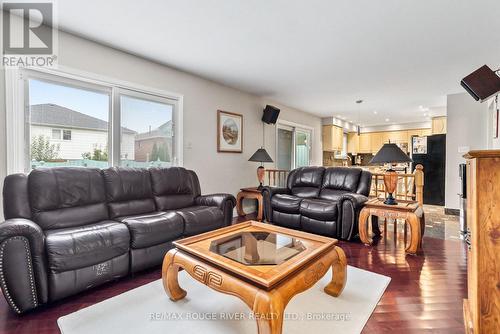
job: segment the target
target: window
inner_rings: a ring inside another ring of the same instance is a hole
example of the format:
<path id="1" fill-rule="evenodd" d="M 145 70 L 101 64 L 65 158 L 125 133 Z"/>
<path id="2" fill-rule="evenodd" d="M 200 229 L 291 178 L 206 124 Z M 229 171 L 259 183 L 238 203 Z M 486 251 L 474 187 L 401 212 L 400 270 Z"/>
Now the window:
<path id="1" fill-rule="evenodd" d="M 72 134 L 71 130 L 63 130 L 63 140 L 71 140 L 71 134 Z"/>
<path id="2" fill-rule="evenodd" d="M 312 130 L 304 127 L 279 123 L 277 127 L 277 146 L 276 144 L 277 152 L 277 169 L 290 170 L 300 167 L 310 165 L 311 146 Z"/>
<path id="3" fill-rule="evenodd" d="M 71 74 L 54 75 L 36 70 L 12 70 L 6 77 L 10 99 L 7 103 L 7 117 L 9 124 L 7 135 L 8 139 L 7 166 L 9 174 L 39 167 L 74 166 L 105 168 L 109 166 L 119 166 L 142 167 L 178 165 L 182 163 L 182 141 L 175 130 L 176 123 L 182 119 L 179 107 L 182 97 L 147 89 L 75 76 Z M 21 108 L 27 111 L 23 115 Z"/>
<path id="4" fill-rule="evenodd" d="M 52 129 L 52 139 L 55 140 L 60 140 L 61 138 L 61 130 L 59 129 Z"/>
<path id="5" fill-rule="evenodd" d="M 30 168 L 58 166 L 83 166 L 104 168 L 110 165 L 108 155 L 109 149 L 109 123 L 110 93 L 105 91 L 92 90 L 83 85 L 79 86 L 77 82 L 60 82 L 28 78 L 28 88 L 29 112 L 26 139 L 30 141 L 28 156 L 30 163 Z M 53 129 L 55 125 L 66 129 Z"/>
<path id="6" fill-rule="evenodd" d="M 121 122 L 122 126 L 121 131 L 121 153 L 120 162 L 122 166 L 146 167 L 151 166 L 168 166 L 172 165 L 172 159 L 174 155 L 173 136 L 173 110 L 174 106 L 167 99 L 157 98 L 153 98 L 147 95 L 128 92 L 126 96 L 125 94 L 120 95 Z"/>

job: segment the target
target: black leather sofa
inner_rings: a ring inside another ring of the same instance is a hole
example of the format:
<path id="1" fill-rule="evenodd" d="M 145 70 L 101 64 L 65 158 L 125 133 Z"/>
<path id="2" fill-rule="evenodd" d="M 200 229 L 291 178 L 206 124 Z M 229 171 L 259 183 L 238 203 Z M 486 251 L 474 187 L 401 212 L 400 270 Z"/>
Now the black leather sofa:
<path id="1" fill-rule="evenodd" d="M 53 168 L 37 169 L 28 174 L 14 174 L 6 177 L 3 190 L 5 222 L 0 223 L 0 286 L 7 301 L 15 312 L 21 313 L 43 304 L 51 302 L 143 269 L 161 264 L 164 254 L 171 248 L 173 240 L 230 225 L 235 201 L 234 196 L 226 194 L 200 195 L 199 181 L 195 172 L 181 168 L 173 167 L 148 169 L 110 168 L 105 170 L 86 168 Z"/>
<path id="2" fill-rule="evenodd" d="M 341 239 L 350 240 L 358 234 L 358 219 L 360 210 L 368 199 L 372 177 L 371 173 L 358 168 L 336 167 L 327 168 L 321 167 L 302 167 L 289 172 L 285 188 L 267 187 L 263 188 L 264 206 L 264 213 L 267 221 L 273 224 Z"/>

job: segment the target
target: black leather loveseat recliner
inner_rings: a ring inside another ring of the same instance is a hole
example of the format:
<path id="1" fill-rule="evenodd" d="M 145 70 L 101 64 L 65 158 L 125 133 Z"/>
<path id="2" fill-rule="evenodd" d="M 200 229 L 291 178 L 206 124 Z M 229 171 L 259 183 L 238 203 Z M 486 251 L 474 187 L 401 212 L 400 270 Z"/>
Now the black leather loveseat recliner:
<path id="1" fill-rule="evenodd" d="M 137 271 L 161 264 L 164 254 L 171 248 L 173 240 L 230 225 L 236 198 L 232 195 L 220 194 L 201 196 L 198 178 L 193 171 L 177 167 L 144 169 L 122 168 L 111 168 L 103 170 L 88 168 L 64 168 L 36 169 L 29 174 L 14 174 L 6 177 L 3 190 L 5 222 L 0 223 L 0 284 L 4 297 L 15 312 L 20 313 Z"/>
<path id="2" fill-rule="evenodd" d="M 360 210 L 368 199 L 372 177 L 371 173 L 358 168 L 336 167 L 327 168 L 321 167 L 301 167 L 290 172 L 287 178 L 286 188 L 264 187 L 263 191 L 264 203 L 264 212 L 266 220 L 277 225 L 346 240 L 350 240 L 358 234 L 358 218 Z"/>

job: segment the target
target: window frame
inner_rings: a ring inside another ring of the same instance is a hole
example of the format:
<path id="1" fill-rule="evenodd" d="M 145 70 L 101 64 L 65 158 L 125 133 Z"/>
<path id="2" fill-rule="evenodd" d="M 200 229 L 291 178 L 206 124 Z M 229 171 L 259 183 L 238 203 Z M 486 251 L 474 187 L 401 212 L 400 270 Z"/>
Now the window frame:
<path id="1" fill-rule="evenodd" d="M 176 166 L 183 166 L 183 95 L 106 77 L 65 67 L 59 66 L 58 70 L 50 69 L 28 68 L 12 69 L 5 72 L 6 94 L 6 110 L 7 174 L 22 172 L 28 172 L 30 168 L 29 152 L 30 148 L 29 133 L 29 109 L 29 79 L 44 81 L 55 84 L 62 85 L 99 92 L 107 93 L 110 97 L 108 125 L 109 166 L 120 166 L 120 149 L 121 141 L 120 106 L 119 102 L 120 92 L 130 96 L 136 94 L 151 100 L 168 101 L 173 107 L 172 129 L 173 133 L 173 151 L 172 164 Z"/>

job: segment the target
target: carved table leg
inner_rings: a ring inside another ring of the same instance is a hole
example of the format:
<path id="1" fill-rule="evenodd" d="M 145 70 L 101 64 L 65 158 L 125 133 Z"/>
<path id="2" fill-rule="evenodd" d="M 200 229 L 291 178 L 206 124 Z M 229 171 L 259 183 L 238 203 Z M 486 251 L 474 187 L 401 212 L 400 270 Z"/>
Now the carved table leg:
<path id="1" fill-rule="evenodd" d="M 344 252 L 341 248 L 336 246 L 334 249 L 337 254 L 337 258 L 332 264 L 332 269 L 333 273 L 332 276 L 332 280 L 324 289 L 325 292 L 330 295 L 335 297 L 339 296 L 342 292 L 345 286 L 347 278 L 347 260 Z"/>
<path id="2" fill-rule="evenodd" d="M 257 219 L 258 221 L 262 221 L 263 219 L 263 197 L 262 195 L 258 195 L 257 198 L 258 204 L 258 208 Z"/>
<path id="3" fill-rule="evenodd" d="M 379 225 L 379 220 L 378 216 L 374 215 L 372 215 L 371 218 L 372 229 L 373 233 L 377 236 L 380 236 L 381 234 L 380 228 Z"/>
<path id="4" fill-rule="evenodd" d="M 372 241 L 368 234 L 368 230 L 367 221 L 370 215 L 370 210 L 367 208 L 363 208 L 360 213 L 358 226 L 360 238 L 362 242 L 366 245 L 371 245 Z"/>
<path id="5" fill-rule="evenodd" d="M 244 211 L 243 212 L 243 207 L 242 202 L 244 198 L 244 195 L 242 191 L 237 194 L 237 196 L 236 207 L 238 215 L 241 216 L 242 216 L 246 215 Z"/>
<path id="6" fill-rule="evenodd" d="M 418 250 L 421 248 L 421 238 L 422 240 L 421 231 L 421 222 L 419 218 L 414 214 L 409 214 L 408 217 L 408 222 L 410 226 L 411 239 L 409 244 L 405 250 L 408 254 L 416 255 Z"/>
<path id="7" fill-rule="evenodd" d="M 260 291 L 255 297 L 253 308 L 253 312 L 257 322 L 258 332 L 260 334 L 281 334 L 282 330 L 285 306 L 278 293 Z"/>
<path id="8" fill-rule="evenodd" d="M 174 259 L 177 252 L 177 250 L 173 249 L 168 252 L 164 258 L 162 269 L 162 278 L 164 289 L 167 294 L 171 300 L 176 301 L 182 299 L 187 295 L 186 291 L 182 289 L 179 285 L 178 280 L 178 273 L 180 266 L 174 263 Z"/>
<path id="9" fill-rule="evenodd" d="M 421 231 L 422 239 L 425 233 L 425 214 L 423 211 L 420 219 L 421 225 Z"/>

